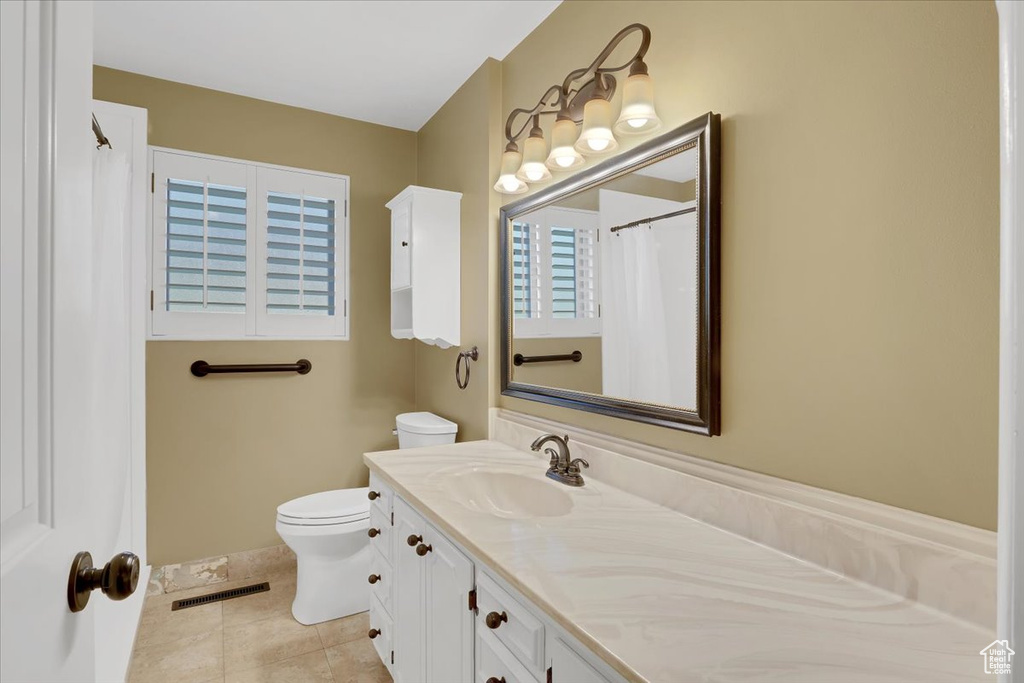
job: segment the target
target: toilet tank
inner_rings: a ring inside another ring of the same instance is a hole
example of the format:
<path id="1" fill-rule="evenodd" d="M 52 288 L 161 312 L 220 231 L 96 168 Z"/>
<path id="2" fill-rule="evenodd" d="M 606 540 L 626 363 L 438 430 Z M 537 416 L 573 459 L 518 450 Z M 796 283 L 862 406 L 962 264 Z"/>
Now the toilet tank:
<path id="1" fill-rule="evenodd" d="M 413 448 L 449 444 L 454 443 L 458 427 L 455 423 L 429 412 L 412 412 L 398 415 L 396 421 L 400 449 Z"/>

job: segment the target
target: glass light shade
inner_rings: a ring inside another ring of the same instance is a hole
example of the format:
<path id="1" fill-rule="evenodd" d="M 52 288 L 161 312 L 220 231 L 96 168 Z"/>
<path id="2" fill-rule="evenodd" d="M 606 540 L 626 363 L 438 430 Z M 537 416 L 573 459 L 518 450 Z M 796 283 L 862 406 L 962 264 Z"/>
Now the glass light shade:
<path id="1" fill-rule="evenodd" d="M 525 193 L 528 189 L 527 184 L 516 177 L 516 173 L 520 166 L 522 161 L 522 156 L 518 151 L 505 149 L 507 150 L 502 154 L 501 169 L 497 182 L 494 187 L 495 190 L 504 194 L 520 194 Z"/>
<path id="2" fill-rule="evenodd" d="M 542 136 L 532 134 L 527 139 L 524 146 L 523 162 L 515 177 L 525 182 L 543 182 L 551 179 L 552 175 L 545 164 L 547 154 L 546 143 Z"/>
<path id="3" fill-rule="evenodd" d="M 654 107 L 654 91 L 653 82 L 650 76 L 642 73 L 629 75 L 624 85 L 621 113 L 615 126 L 615 131 L 619 133 L 632 134 L 648 132 L 657 129 L 661 124 Z"/>
<path id="4" fill-rule="evenodd" d="M 549 168 L 556 171 L 566 170 L 583 165 L 585 161 L 580 153 L 573 146 L 577 138 L 577 124 L 570 119 L 558 119 L 554 125 L 552 132 L 552 140 L 551 151 L 546 162 Z"/>
<path id="5" fill-rule="evenodd" d="M 583 127 L 574 149 L 584 154 L 602 154 L 610 152 L 617 148 L 618 144 L 611 130 L 612 120 L 611 105 L 609 101 L 599 97 L 595 97 L 587 101 L 584 107 Z"/>

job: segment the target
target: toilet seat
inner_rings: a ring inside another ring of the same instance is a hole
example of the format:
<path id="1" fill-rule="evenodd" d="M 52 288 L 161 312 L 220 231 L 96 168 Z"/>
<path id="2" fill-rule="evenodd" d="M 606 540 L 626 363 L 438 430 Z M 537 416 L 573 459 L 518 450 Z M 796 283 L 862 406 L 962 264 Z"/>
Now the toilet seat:
<path id="1" fill-rule="evenodd" d="M 298 526 L 327 526 L 353 524 L 365 521 L 369 518 L 370 504 L 368 497 L 368 487 L 321 492 L 305 496 L 287 502 L 277 507 L 277 521 L 282 524 Z"/>

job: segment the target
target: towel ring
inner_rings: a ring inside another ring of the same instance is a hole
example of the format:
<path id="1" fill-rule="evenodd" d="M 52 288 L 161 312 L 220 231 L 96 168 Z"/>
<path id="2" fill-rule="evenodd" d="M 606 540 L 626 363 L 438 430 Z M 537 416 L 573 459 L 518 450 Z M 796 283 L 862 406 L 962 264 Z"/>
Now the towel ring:
<path id="1" fill-rule="evenodd" d="M 478 347 L 474 346 L 468 351 L 460 352 L 457 359 L 455 367 L 455 376 L 457 385 L 459 389 L 464 390 L 468 387 L 470 379 L 470 360 L 477 361 L 479 357 Z M 465 370 L 465 376 L 463 380 L 460 370 L 460 365 L 464 362 Z"/>

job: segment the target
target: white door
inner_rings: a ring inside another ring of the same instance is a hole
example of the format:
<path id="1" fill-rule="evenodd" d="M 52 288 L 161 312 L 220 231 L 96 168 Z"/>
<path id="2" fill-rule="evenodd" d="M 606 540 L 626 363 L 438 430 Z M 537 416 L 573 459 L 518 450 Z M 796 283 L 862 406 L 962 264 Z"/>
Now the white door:
<path id="1" fill-rule="evenodd" d="M 426 522 L 402 500 L 396 497 L 394 501 L 394 556 L 393 601 L 394 631 L 393 646 L 395 655 L 394 666 L 392 671 L 395 683 L 422 683 L 424 666 L 423 558 L 416 553 L 418 543 L 408 544 L 409 538 L 422 537 L 427 526 Z"/>
<path id="2" fill-rule="evenodd" d="M 98 324 L 92 227 L 92 157 L 94 142 L 90 131 L 92 39 L 92 4 L 87 2 L 40 2 L 17 0 L 0 2 L 0 260 L 0 421 L 0 650 L 0 679 L 7 681 L 88 681 L 96 678 L 94 609 L 72 613 L 68 604 L 68 578 L 76 552 L 100 548 L 118 530 L 105 528 L 123 503 L 123 491 L 111 485 L 113 457 L 98 458 L 96 425 L 104 419 L 97 400 L 104 396 L 102 357 L 98 352 L 108 340 Z M 110 558 L 95 557 L 100 566 Z"/>
<path id="3" fill-rule="evenodd" d="M 425 555 L 424 576 L 424 593 L 426 673 L 424 680 L 428 683 L 472 683 L 474 669 L 474 614 L 469 608 L 469 595 L 474 583 L 474 568 L 472 562 L 451 543 L 431 526 L 424 535 L 430 551 Z"/>

